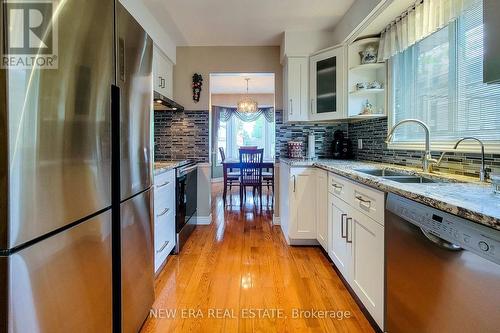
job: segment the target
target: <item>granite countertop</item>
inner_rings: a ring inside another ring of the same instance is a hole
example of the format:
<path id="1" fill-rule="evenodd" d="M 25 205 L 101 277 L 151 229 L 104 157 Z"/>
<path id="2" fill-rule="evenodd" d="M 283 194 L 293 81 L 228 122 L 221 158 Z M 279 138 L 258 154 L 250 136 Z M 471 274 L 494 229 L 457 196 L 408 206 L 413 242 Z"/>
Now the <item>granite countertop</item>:
<path id="1" fill-rule="evenodd" d="M 178 160 L 174 161 L 163 161 L 155 162 L 153 168 L 153 175 L 158 175 L 173 169 L 177 167 L 186 162 L 185 160 Z"/>
<path id="2" fill-rule="evenodd" d="M 285 163 L 293 167 L 302 167 L 315 166 L 385 192 L 393 193 L 481 224 L 500 230 L 500 195 L 494 195 L 491 184 L 480 183 L 476 178 L 437 172 L 431 174 L 422 172 L 421 169 L 373 162 L 337 160 L 300 160 L 281 158 L 280 162 Z M 445 181 L 440 183 L 410 184 L 397 182 L 357 171 L 355 169 L 376 169 L 379 168 L 386 168 L 397 171 L 401 171 L 413 175 L 418 175 Z"/>

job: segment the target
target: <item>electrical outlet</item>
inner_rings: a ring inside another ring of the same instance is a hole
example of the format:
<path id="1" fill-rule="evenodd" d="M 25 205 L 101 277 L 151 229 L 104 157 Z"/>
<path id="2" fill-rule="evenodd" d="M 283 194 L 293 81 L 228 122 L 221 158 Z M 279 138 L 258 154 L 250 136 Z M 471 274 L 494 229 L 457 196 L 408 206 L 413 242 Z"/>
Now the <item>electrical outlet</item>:
<path id="1" fill-rule="evenodd" d="M 363 140 L 362 139 L 358 139 L 358 149 L 363 149 Z"/>

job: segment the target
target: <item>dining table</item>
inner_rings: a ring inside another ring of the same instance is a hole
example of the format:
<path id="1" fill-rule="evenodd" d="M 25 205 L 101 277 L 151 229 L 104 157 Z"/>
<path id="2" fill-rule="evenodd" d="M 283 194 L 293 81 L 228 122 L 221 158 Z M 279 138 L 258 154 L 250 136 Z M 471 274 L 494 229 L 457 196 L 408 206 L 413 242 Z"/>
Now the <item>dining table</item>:
<path id="1" fill-rule="evenodd" d="M 241 164 L 242 163 L 238 160 L 227 159 L 222 162 L 223 169 L 224 185 L 223 197 L 223 201 L 226 202 L 227 190 L 227 188 L 226 183 L 227 185 L 228 170 L 235 169 L 240 169 Z M 262 165 L 262 169 L 271 169 L 272 176 L 274 181 L 274 160 L 263 160 Z"/>

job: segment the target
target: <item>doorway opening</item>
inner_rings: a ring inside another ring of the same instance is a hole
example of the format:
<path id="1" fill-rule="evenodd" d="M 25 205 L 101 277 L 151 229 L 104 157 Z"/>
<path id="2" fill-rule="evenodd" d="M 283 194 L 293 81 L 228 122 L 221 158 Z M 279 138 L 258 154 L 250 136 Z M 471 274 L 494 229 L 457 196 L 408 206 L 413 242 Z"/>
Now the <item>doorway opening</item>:
<path id="1" fill-rule="evenodd" d="M 221 149 L 225 155 L 225 160 L 239 160 L 239 148 L 251 146 L 264 150 L 264 159 L 274 161 L 275 155 L 275 73 L 211 73 L 210 78 L 210 94 L 211 116 L 211 176 L 213 181 L 219 181 L 223 179 L 222 155 Z M 238 109 L 238 103 L 248 98 L 256 102 L 258 106 L 256 112 L 246 113 Z"/>

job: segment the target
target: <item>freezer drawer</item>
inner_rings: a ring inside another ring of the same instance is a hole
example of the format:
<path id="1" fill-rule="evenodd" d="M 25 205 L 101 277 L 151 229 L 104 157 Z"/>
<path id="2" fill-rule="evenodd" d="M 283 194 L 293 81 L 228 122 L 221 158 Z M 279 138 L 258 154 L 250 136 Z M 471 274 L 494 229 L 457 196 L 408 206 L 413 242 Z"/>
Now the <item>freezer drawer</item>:
<path id="1" fill-rule="evenodd" d="M 154 264 L 153 253 L 154 251 L 152 233 L 152 207 L 151 196 L 152 188 L 121 204 L 121 256 L 122 312 L 122 333 L 137 333 L 147 316 L 154 300 Z"/>
<path id="2" fill-rule="evenodd" d="M 111 212 L 109 211 L 26 248 L 8 257 L 3 257 L 0 263 L 5 263 L 8 268 L 0 280 L 5 282 L 8 278 L 7 290 L 8 300 L 8 327 L 5 331 L 12 333 L 39 332 L 63 333 L 68 332 L 112 332 L 112 297 Z M 4 331 L 5 327 L 0 327 L 0 331 Z M 3 312 L 1 317 L 5 318 Z"/>

